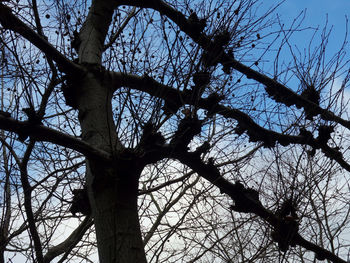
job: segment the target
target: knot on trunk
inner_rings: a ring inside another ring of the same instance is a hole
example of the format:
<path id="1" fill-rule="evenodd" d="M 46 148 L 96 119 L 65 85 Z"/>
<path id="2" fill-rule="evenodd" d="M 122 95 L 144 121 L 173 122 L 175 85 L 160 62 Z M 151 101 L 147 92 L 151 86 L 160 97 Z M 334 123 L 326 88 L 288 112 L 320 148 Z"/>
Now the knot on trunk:
<path id="1" fill-rule="evenodd" d="M 284 252 L 288 250 L 289 246 L 294 247 L 296 244 L 294 240 L 295 237 L 298 232 L 299 228 L 299 219 L 296 213 L 297 209 L 295 200 L 289 198 L 283 202 L 280 208 L 276 211 L 279 221 L 275 226 L 273 231 L 271 232 L 271 236 L 274 241 L 278 243 L 279 249 Z"/>
<path id="2" fill-rule="evenodd" d="M 251 213 L 255 212 L 257 208 L 261 206 L 261 203 L 259 199 L 259 193 L 257 190 L 250 188 L 245 188 L 240 182 L 236 182 L 235 185 L 235 194 L 233 198 L 235 203 L 231 207 L 231 209 L 237 212 Z"/>
<path id="3" fill-rule="evenodd" d="M 199 120 L 196 116 L 188 116 L 186 117 L 180 121 L 177 131 L 175 133 L 173 138 L 170 143 L 176 148 L 183 150 L 187 150 L 187 145 L 191 142 L 195 135 L 199 134 L 201 132 L 202 122 L 203 121 Z"/>
<path id="4" fill-rule="evenodd" d="M 84 215 L 90 215 L 91 213 L 91 209 L 89 201 L 87 189 L 85 188 L 81 189 L 75 189 L 72 191 L 73 195 L 73 197 L 72 204 L 70 208 L 70 211 L 75 217 L 76 213 L 80 213 Z"/>
<path id="5" fill-rule="evenodd" d="M 161 146 L 163 146 L 165 143 L 165 139 L 161 132 L 158 132 L 155 126 L 150 122 L 149 122 L 144 125 L 143 130 L 142 136 L 140 140 L 140 142 L 138 146 L 145 150 L 154 149 L 154 147 Z"/>
<path id="6" fill-rule="evenodd" d="M 299 227 L 299 223 L 296 218 L 295 218 L 290 215 L 280 219 L 279 223 L 277 225 L 271 233 L 271 236 L 274 241 L 278 243 L 279 248 L 282 252 L 286 252 L 288 250 L 289 246 L 295 247 L 296 245 L 294 238 L 298 232 Z"/>

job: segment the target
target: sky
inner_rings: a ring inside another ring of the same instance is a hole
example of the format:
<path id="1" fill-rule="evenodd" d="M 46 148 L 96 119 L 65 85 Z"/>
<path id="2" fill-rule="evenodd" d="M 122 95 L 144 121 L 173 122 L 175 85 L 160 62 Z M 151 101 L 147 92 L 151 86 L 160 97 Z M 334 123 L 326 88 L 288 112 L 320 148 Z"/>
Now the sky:
<path id="1" fill-rule="evenodd" d="M 302 23 L 302 28 L 310 27 L 319 29 L 317 36 L 319 37 L 326 23 L 328 29 L 332 29 L 330 38 L 326 48 L 326 60 L 333 56 L 339 50 L 343 43 L 347 28 L 346 27 L 346 17 L 347 15 L 349 20 L 348 24 L 347 49 L 344 61 L 350 61 L 350 0 L 284 0 L 284 3 L 276 10 L 280 18 L 286 27 L 292 23 L 294 18 L 296 18 L 302 11 L 306 12 L 305 17 Z M 303 31 L 295 33 L 290 40 L 294 50 L 296 46 L 303 54 L 303 49 L 307 47 L 312 36 L 312 30 Z M 335 89 L 340 88 L 345 75 L 343 70 L 343 74 L 335 80 Z M 264 0 L 263 3 L 267 5 L 266 7 L 276 4 L 277 0 Z M 350 88 L 348 85 L 344 93 L 346 100 L 350 99 Z M 313 47 L 317 46 L 319 39 L 318 37 L 313 43 Z M 291 61 L 291 58 L 285 57 L 285 61 Z"/>
<path id="2" fill-rule="evenodd" d="M 285 21 L 289 19 L 290 21 L 299 14 L 302 10 L 306 9 L 306 16 L 303 25 L 306 26 L 320 26 L 321 29 L 326 22 L 328 14 L 328 26 L 334 26 L 329 48 L 330 47 L 339 48 L 344 38 L 344 34 L 346 30 L 346 20 L 345 16 L 347 15 L 350 20 L 350 0 L 285 0 L 284 4 L 280 8 L 278 12 Z M 274 3 L 274 0 L 266 0 L 263 2 L 270 3 Z M 350 59 L 350 54 L 347 55 Z M 349 54 L 350 52 L 350 47 L 348 52 Z"/>
<path id="3" fill-rule="evenodd" d="M 308 11 L 308 15 L 307 22 L 313 24 L 318 23 L 322 23 L 324 20 L 327 13 L 334 24 L 338 24 L 340 25 L 344 23 L 344 16 L 350 14 L 350 0 L 335 0 L 331 1 L 327 0 L 286 0 L 281 8 L 284 14 L 296 14 L 302 10 L 306 8 Z M 271 0 L 267 0 L 271 2 Z"/>

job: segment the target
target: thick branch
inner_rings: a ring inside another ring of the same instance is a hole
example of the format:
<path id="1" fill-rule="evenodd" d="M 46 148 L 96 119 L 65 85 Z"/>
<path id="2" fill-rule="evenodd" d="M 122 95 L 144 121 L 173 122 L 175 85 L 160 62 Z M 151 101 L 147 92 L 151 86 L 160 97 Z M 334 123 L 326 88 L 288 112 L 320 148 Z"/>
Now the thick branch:
<path id="1" fill-rule="evenodd" d="M 295 235 L 297 236 L 293 237 L 297 244 L 311 251 L 315 252 L 317 258 L 319 258 L 319 260 L 325 260 L 327 259 L 335 263 L 346 263 L 349 261 L 346 261 L 340 258 L 334 254 L 329 251 L 306 240 L 298 234 Z"/>
<path id="2" fill-rule="evenodd" d="M 166 16 L 178 25 L 182 31 L 183 31 L 190 36 L 198 41 L 200 40 L 201 41 L 202 44 L 208 44 L 210 40 L 206 38 L 205 42 L 203 36 L 202 35 L 201 40 L 199 37 L 198 31 L 194 28 L 189 20 L 179 11 L 173 8 L 169 5 L 163 1 L 159 0 L 145 0 L 147 1 L 139 0 L 120 0 L 121 4 L 123 4 L 140 7 L 147 8 L 151 8 Z"/>
<path id="3" fill-rule="evenodd" d="M 287 106 L 295 105 L 296 107 L 300 108 L 302 107 L 307 110 L 311 110 L 320 115 L 322 119 L 326 120 L 333 121 L 340 124 L 349 129 L 350 129 L 350 121 L 345 120 L 331 112 L 323 108 L 289 89 L 285 86 L 278 82 L 256 71 L 232 58 L 228 55 L 224 54 L 221 59 L 221 63 L 225 62 L 227 66 L 227 62 L 235 69 L 247 76 L 249 78 L 253 79 L 266 86 L 266 92 L 277 102 L 283 103 Z"/>
<path id="4" fill-rule="evenodd" d="M 234 184 L 226 180 L 220 173 L 217 167 L 211 162 L 205 163 L 201 160 L 200 156 L 196 153 L 181 152 L 172 150 L 172 152 L 169 151 L 171 156 L 192 169 L 199 175 L 207 180 L 219 188 L 220 192 L 229 195 L 235 202 L 243 200 L 247 205 L 247 210 L 249 206 L 250 211 L 258 215 L 262 218 L 268 222 L 272 224 L 277 224 L 277 219 L 273 213 L 263 207 L 261 203 L 247 194 L 246 189 L 242 187 L 240 183 L 236 183 Z"/>
<path id="5" fill-rule="evenodd" d="M 8 154 L 5 147 L 3 147 L 2 151 L 2 155 L 4 166 L 5 174 L 4 178 L 3 195 L 4 195 L 3 200 L 4 198 L 3 205 L 3 213 L 2 217 L 0 221 L 0 261 L 1 263 L 5 262 L 4 257 L 4 252 L 8 242 L 7 237 L 8 239 L 11 216 L 12 211 L 11 210 L 11 202 L 12 204 L 11 195 L 12 194 L 11 190 L 10 175 L 11 173 L 9 169 Z M 1 138 L 0 137 L 0 141 L 7 146 L 8 146 L 7 142 Z M 1 137 L 4 137 L 4 133 L 5 132 L 1 131 Z"/>
<path id="6" fill-rule="evenodd" d="M 10 117 L 7 117 L 0 114 L 0 129 L 1 129 L 19 134 L 21 136 L 29 136 L 34 139 L 40 141 L 45 141 L 49 142 L 69 148 L 73 149 L 83 154 L 88 157 L 101 159 L 107 161 L 111 160 L 111 156 L 104 151 L 97 149 L 93 147 L 87 143 L 74 137 L 55 130 L 38 124 L 34 125 L 29 121 L 18 121 Z"/>
<path id="7" fill-rule="evenodd" d="M 49 249 L 45 256 L 44 257 L 44 262 L 46 263 L 50 262 L 56 257 L 63 253 L 68 252 L 73 249 L 76 245 L 81 239 L 87 230 L 92 226 L 93 222 L 93 221 L 90 217 L 86 217 L 82 223 L 76 228 L 66 240 L 59 244 Z"/>
<path id="8" fill-rule="evenodd" d="M 109 26 L 110 26 L 114 10 L 119 4 L 119 1 L 99 0 L 101 1 L 92 1 L 91 7 L 89 9 L 89 13 L 79 34 L 79 39 L 81 42 L 78 47 L 79 61 L 81 63 L 101 64 L 102 53 L 103 51 L 103 46 Z"/>
<path id="9" fill-rule="evenodd" d="M 284 146 L 291 144 L 309 145 L 315 149 L 320 149 L 324 152 L 326 156 L 338 162 L 346 170 L 350 171 L 350 166 L 344 159 L 341 153 L 337 149 L 329 147 L 326 143 L 321 143 L 313 137 L 311 133 L 296 135 L 298 136 L 283 134 L 270 130 L 264 128 L 259 125 L 248 115 L 238 110 L 218 104 L 213 102 L 212 98 L 209 97 L 196 100 L 196 106 L 206 110 L 212 114 L 219 114 L 227 118 L 234 119 L 238 122 L 236 129 L 236 133 L 239 134 L 246 132 L 251 142 L 263 142 L 265 147 L 273 147 L 277 142 Z M 141 91 L 146 92 L 151 95 L 162 99 L 166 102 L 169 101 L 174 104 L 194 104 L 192 95 L 186 92 L 182 92 L 158 82 L 148 76 L 141 77 L 134 75 L 118 73 L 111 73 L 114 81 L 118 83 L 117 87 L 122 86 L 127 87 Z"/>
<path id="10" fill-rule="evenodd" d="M 29 41 L 46 54 L 46 56 L 52 59 L 57 63 L 60 70 L 66 73 L 81 72 L 82 70 L 81 68 L 72 62 L 63 55 L 55 48 L 43 37 L 41 36 L 24 23 L 12 13 L 10 8 L 0 3 L 0 22 L 2 26 L 6 29 L 8 29 L 18 33 Z"/>

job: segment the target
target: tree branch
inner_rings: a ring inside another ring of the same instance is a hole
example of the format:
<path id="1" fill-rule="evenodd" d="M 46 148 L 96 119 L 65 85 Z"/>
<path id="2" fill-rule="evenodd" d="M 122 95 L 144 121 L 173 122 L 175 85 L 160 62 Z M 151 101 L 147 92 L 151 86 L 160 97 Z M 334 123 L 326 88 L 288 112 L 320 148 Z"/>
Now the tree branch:
<path id="1" fill-rule="evenodd" d="M 88 157 L 95 158 L 106 161 L 110 161 L 112 159 L 109 153 L 95 148 L 89 144 L 72 136 L 44 126 L 43 125 L 33 124 L 29 121 L 18 121 L 10 117 L 7 117 L 1 114 L 0 115 L 0 128 L 9 131 L 14 132 L 22 136 L 29 136 L 34 139 L 38 141 L 46 141 L 72 149 L 73 149 L 83 154 Z"/>
<path id="2" fill-rule="evenodd" d="M 68 238 L 61 243 L 55 246 L 50 248 L 44 257 L 44 263 L 48 263 L 56 257 L 65 252 L 66 252 L 67 255 L 76 245 L 81 239 L 87 230 L 93 225 L 93 221 L 90 217 L 86 217 L 83 221 L 71 234 Z"/>
<path id="3" fill-rule="evenodd" d="M 274 212 L 267 209 L 262 205 L 260 201 L 251 195 L 251 191 L 247 191 L 248 189 L 243 187 L 240 183 L 232 183 L 223 178 L 218 169 L 211 163 L 204 163 L 198 154 L 194 153 L 174 151 L 176 150 L 163 149 L 162 151 L 164 155 L 178 160 L 192 169 L 200 176 L 204 178 L 219 188 L 220 192 L 229 195 L 235 203 L 242 202 L 246 205 L 243 209 L 248 209 L 241 212 L 256 214 L 270 224 L 273 228 L 277 228 L 283 223 L 281 218 L 278 217 Z M 294 245 L 299 245 L 315 253 L 317 258 L 323 259 L 327 259 L 335 263 L 347 263 L 336 255 L 317 245 L 304 239 L 298 232 L 292 237 Z"/>
<path id="4" fill-rule="evenodd" d="M 316 149 L 321 149 L 327 157 L 336 161 L 345 169 L 350 171 L 350 166 L 344 159 L 339 149 L 328 147 L 327 142 L 321 143 L 309 132 L 304 132 L 300 131 L 300 134 L 296 136 L 294 135 L 283 134 L 270 130 L 264 128 L 259 125 L 247 114 L 236 109 L 218 104 L 218 102 L 214 103 L 212 97 L 196 99 L 196 107 L 206 110 L 212 114 L 219 114 L 230 119 L 234 119 L 239 123 L 235 129 L 237 134 L 240 135 L 246 132 L 251 142 L 262 142 L 265 147 L 273 147 L 277 143 L 285 146 L 292 144 L 308 145 Z M 188 104 L 193 105 L 194 102 L 191 94 L 187 92 L 182 92 L 178 90 L 162 84 L 147 76 L 140 77 L 135 75 L 111 72 L 112 78 L 115 83 L 118 83 L 117 88 L 121 86 L 127 87 L 141 91 L 146 92 L 151 95 L 162 99 L 166 102 L 169 101 L 174 104 Z"/>
<path id="5" fill-rule="evenodd" d="M 130 12 L 126 18 L 120 26 L 117 31 L 111 38 L 110 40 L 103 48 L 104 51 L 113 45 L 116 40 L 120 35 L 128 24 L 129 22 L 141 9 L 140 8 L 137 12 L 135 6 Z"/>
<path id="6" fill-rule="evenodd" d="M 24 153 L 22 160 L 19 167 L 20 173 L 20 177 L 23 190 L 25 212 L 27 217 L 29 229 L 30 234 L 34 244 L 34 248 L 36 257 L 36 262 L 43 263 L 43 253 L 42 244 L 38 230 L 36 226 L 36 222 L 32 206 L 32 191 L 33 189 L 30 184 L 28 177 L 28 171 L 27 167 L 29 159 L 35 144 L 32 140 L 28 146 Z"/>
<path id="7" fill-rule="evenodd" d="M 8 29 L 18 33 L 29 41 L 46 54 L 46 56 L 54 60 L 58 65 L 59 69 L 63 72 L 71 74 L 75 72 L 78 73 L 82 72 L 82 68 L 77 65 L 68 59 L 55 48 L 42 36 L 41 36 L 24 23 L 13 14 L 10 8 L 1 3 L 0 4 L 0 22 L 2 26 L 6 29 Z"/>

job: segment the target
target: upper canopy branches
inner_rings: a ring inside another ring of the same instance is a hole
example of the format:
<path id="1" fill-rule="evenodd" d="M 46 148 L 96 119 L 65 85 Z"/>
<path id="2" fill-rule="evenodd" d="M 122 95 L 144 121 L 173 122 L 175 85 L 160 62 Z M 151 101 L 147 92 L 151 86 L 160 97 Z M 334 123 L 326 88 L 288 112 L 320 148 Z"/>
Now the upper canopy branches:
<path id="1" fill-rule="evenodd" d="M 304 96 L 298 94 L 279 82 L 243 64 L 235 59 L 232 51 L 226 51 L 224 48 L 224 42 L 220 45 L 215 45 L 216 39 L 211 40 L 209 36 L 198 30 L 198 27 L 193 27 L 193 20 L 191 16 L 187 18 L 183 14 L 161 0 L 149 1 L 121 1 L 121 4 L 155 9 L 161 14 L 166 16 L 179 26 L 180 29 L 193 39 L 204 51 L 213 53 L 211 47 L 215 46 L 215 51 L 218 55 L 216 59 L 218 63 L 222 64 L 227 69 L 232 68 L 245 75 L 249 79 L 253 79 L 259 83 L 263 84 L 268 95 L 277 102 L 290 106 L 294 105 L 299 108 L 303 107 L 307 113 L 311 111 L 316 115 L 319 114 L 322 119 L 338 123 L 349 129 L 350 129 L 350 121 L 345 120 L 326 109 L 321 108 L 317 103 Z M 201 26 L 201 30 L 205 29 Z"/>
<path id="2" fill-rule="evenodd" d="M 68 72 L 70 73 L 75 72 L 79 72 L 81 71 L 80 67 L 68 59 L 63 55 L 44 38 L 37 33 L 12 13 L 10 8 L 0 2 L 0 22 L 3 28 L 11 30 L 19 34 L 36 46 L 41 50 L 49 57 L 53 59 L 58 65 L 59 69 L 63 72 Z"/>

